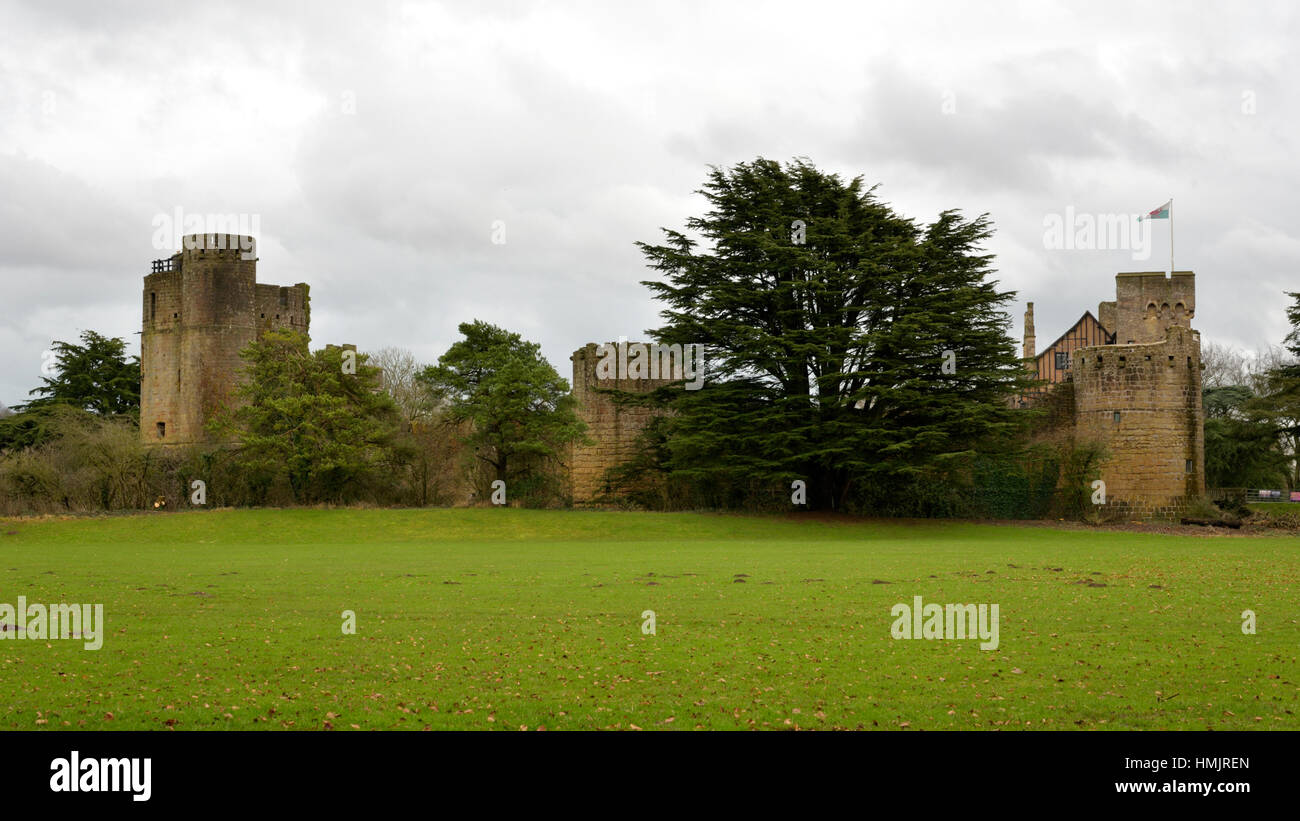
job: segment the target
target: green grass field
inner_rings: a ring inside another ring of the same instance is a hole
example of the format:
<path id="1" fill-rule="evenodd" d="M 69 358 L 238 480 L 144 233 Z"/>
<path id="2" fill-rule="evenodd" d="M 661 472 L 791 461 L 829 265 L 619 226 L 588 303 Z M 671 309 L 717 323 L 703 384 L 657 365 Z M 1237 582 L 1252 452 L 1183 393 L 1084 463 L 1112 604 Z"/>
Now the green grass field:
<path id="1" fill-rule="evenodd" d="M 942 522 L 913 523 L 719 515 L 472 509 L 221 511 L 97 518 L 0 521 L 0 602 L 103 602 L 107 623 L 102 650 L 88 651 L 76 640 L 0 640 L 0 729 L 578 729 L 605 728 L 1156 729 L 1297 729 L 1300 706 L 1300 539 L 1287 536 L 1203 537 Z M 936 603 L 998 603 L 1001 646 L 982 652 L 978 640 L 892 640 L 890 608 L 917 595 Z M 1258 634 L 1243 635 L 1241 613 L 1257 613 Z M 342 633 L 342 611 L 356 613 L 356 635 Z M 644 610 L 656 611 L 656 634 L 642 634 Z"/>

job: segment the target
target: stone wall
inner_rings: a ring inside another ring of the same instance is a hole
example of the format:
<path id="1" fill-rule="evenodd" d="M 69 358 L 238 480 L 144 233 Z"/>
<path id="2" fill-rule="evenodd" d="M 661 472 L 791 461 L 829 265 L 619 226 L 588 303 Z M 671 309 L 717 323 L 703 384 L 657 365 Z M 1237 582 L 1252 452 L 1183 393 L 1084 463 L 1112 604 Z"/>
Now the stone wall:
<path id="1" fill-rule="evenodd" d="M 279 286 L 259 283 L 256 287 L 256 307 L 258 320 L 257 325 L 259 335 L 274 329 L 290 329 L 303 333 L 307 333 L 308 316 L 307 312 L 308 296 L 308 287 L 304 284 L 300 283 L 293 286 Z"/>
<path id="2" fill-rule="evenodd" d="M 1116 323 L 1117 301 L 1104 301 L 1099 303 L 1097 318 L 1099 323 L 1105 330 L 1109 334 L 1116 334 Z M 1114 341 L 1118 341 L 1117 337 Z"/>

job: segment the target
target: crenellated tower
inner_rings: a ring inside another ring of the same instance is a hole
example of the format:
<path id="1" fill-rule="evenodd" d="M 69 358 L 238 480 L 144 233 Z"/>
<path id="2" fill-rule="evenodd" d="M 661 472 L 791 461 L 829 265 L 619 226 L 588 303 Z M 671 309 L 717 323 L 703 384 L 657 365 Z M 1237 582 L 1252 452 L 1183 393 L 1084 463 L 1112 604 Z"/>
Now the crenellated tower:
<path id="1" fill-rule="evenodd" d="M 1113 319 L 1114 344 L 1094 345 L 1074 350 L 1071 364 L 1075 412 L 1074 435 L 1076 442 L 1094 442 L 1104 445 L 1110 454 L 1100 474 L 1106 485 L 1106 506 L 1135 516 L 1173 518 L 1205 490 L 1204 449 L 1200 334 L 1189 326 L 1195 307 L 1194 273 L 1178 272 L 1171 276 L 1148 272 L 1116 274 L 1116 302 L 1102 304 L 1102 315 Z"/>
<path id="2" fill-rule="evenodd" d="M 242 366 L 240 351 L 270 329 L 287 328 L 309 333 L 309 287 L 301 283 L 288 288 L 256 283 L 256 247 L 254 238 L 224 234 L 187 235 L 181 252 L 153 262 L 152 272 L 144 278 L 141 350 L 141 435 L 146 443 L 169 445 L 189 444 L 209 440 L 205 426 L 219 408 L 233 399 Z"/>

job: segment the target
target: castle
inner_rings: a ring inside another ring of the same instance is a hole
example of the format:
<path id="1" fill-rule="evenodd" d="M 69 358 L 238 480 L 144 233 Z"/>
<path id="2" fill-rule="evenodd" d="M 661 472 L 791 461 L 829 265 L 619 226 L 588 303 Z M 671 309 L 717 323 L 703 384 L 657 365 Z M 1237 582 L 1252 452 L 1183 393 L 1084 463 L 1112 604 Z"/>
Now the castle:
<path id="1" fill-rule="evenodd" d="M 309 290 L 306 284 L 283 287 L 257 283 L 254 238 L 225 234 L 187 235 L 181 252 L 153 262 L 151 273 L 144 278 L 141 348 L 141 435 L 146 443 L 168 445 L 191 444 L 207 440 L 205 426 L 217 409 L 232 397 L 242 365 L 239 352 L 269 330 L 287 328 L 307 334 L 310 326 Z"/>
<path id="2" fill-rule="evenodd" d="M 1117 273 L 1115 302 L 1102 302 L 1095 316 L 1089 311 L 1042 352 L 1037 352 L 1032 302 L 1025 315 L 1024 357 L 1046 388 L 1021 399 L 1024 406 L 1050 399 L 1058 406 L 1057 431 L 1075 444 L 1096 443 L 1109 453 L 1102 468 L 1106 507 L 1130 516 L 1171 517 L 1204 492 L 1204 446 L 1199 333 L 1189 327 L 1195 308 L 1194 273 L 1178 271 L 1168 278 L 1162 273 Z M 153 263 L 153 271 L 144 278 L 141 354 L 141 436 L 149 444 L 176 445 L 207 441 L 205 426 L 217 409 L 233 397 L 241 369 L 240 351 L 267 331 L 285 328 L 308 334 L 310 322 L 309 288 L 301 283 L 287 287 L 256 283 L 256 254 L 250 237 L 213 234 L 188 236 L 181 252 Z M 676 380 L 659 375 L 598 374 L 599 349 L 593 342 L 572 354 L 572 391 L 591 442 L 572 446 L 568 454 L 571 496 L 578 504 L 597 501 L 608 492 L 605 471 L 634 456 L 640 434 L 657 412 L 645 406 L 617 403 L 606 390 L 647 393 Z"/>
<path id="3" fill-rule="evenodd" d="M 1051 399 L 1062 410 L 1056 421 L 1058 430 L 1077 445 L 1091 443 L 1103 446 L 1109 455 L 1101 468 L 1105 507 L 1127 516 L 1173 518 L 1205 490 L 1200 334 L 1189 326 L 1195 311 L 1195 278 L 1193 272 L 1136 272 L 1116 274 L 1116 301 L 1099 303 L 1097 315 L 1088 312 L 1043 351 L 1037 353 L 1032 301 L 1026 306 L 1023 356 L 1048 388 L 1022 400 L 1027 405 Z"/>
<path id="4" fill-rule="evenodd" d="M 1127 518 L 1177 518 L 1205 489 L 1200 334 L 1189 326 L 1195 311 L 1195 278 L 1193 272 L 1117 273 L 1115 301 L 1100 302 L 1096 316 L 1089 311 L 1041 352 L 1037 352 L 1032 301 L 1026 306 L 1023 355 L 1044 387 L 1021 399 L 1023 407 L 1050 400 L 1057 405 L 1053 432 L 1076 446 L 1098 445 L 1107 453 L 1100 470 L 1106 493 L 1093 497 L 1108 510 Z M 618 405 L 601 389 L 645 393 L 672 382 L 664 379 L 598 379 L 595 368 L 598 347 L 593 343 L 573 353 L 573 393 L 594 445 L 575 445 L 571 454 L 571 485 L 574 502 L 596 502 L 611 489 L 604 482 L 605 471 L 635 455 L 638 436 L 656 412 L 639 405 Z"/>

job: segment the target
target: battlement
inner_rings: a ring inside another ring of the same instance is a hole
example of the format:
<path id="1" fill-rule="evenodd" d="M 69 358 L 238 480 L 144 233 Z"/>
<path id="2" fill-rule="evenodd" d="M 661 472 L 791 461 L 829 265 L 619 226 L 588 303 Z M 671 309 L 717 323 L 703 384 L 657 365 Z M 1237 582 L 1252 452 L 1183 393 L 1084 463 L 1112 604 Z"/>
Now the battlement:
<path id="1" fill-rule="evenodd" d="M 1159 342 L 1092 346 L 1076 350 L 1073 380 L 1076 384 L 1104 385 L 1120 378 L 1130 378 L 1139 373 L 1153 373 L 1158 370 L 1182 367 L 1189 371 L 1200 371 L 1200 335 L 1198 331 L 1179 326 L 1171 326 L 1166 331 L 1166 338 Z"/>
<path id="2" fill-rule="evenodd" d="M 192 234 L 183 236 L 181 255 L 184 259 L 212 256 L 241 255 L 248 259 L 256 259 L 256 238 L 246 235 L 213 233 L 215 234 Z"/>
<path id="3" fill-rule="evenodd" d="M 1167 277 L 1163 272 L 1129 272 L 1116 274 L 1116 299 L 1114 311 L 1114 327 L 1107 326 L 1107 330 L 1114 333 L 1117 344 L 1156 342 L 1164 340 L 1166 329 L 1173 326 L 1190 328 L 1190 321 L 1195 313 L 1195 274 L 1184 270 Z"/>
<path id="4" fill-rule="evenodd" d="M 644 392 L 678 380 L 693 380 L 702 377 L 699 346 L 621 341 L 601 344 L 590 343 L 574 352 L 570 359 L 575 363 L 575 377 L 582 365 L 583 382 L 594 380 L 598 388 Z M 575 381 L 574 390 L 579 387 Z"/>

